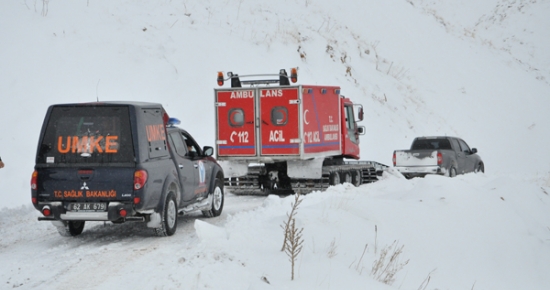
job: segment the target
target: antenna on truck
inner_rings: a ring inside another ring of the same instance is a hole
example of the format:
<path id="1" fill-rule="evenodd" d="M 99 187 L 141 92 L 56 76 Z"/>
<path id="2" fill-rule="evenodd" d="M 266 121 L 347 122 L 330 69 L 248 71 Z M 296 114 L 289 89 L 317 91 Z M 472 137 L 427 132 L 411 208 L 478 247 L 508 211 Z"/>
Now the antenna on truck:
<path id="1" fill-rule="evenodd" d="M 101 79 L 99 79 L 96 86 L 96 101 L 99 102 L 98 92 L 98 88 L 100 80 Z"/>
<path id="2" fill-rule="evenodd" d="M 242 87 L 242 84 L 256 85 L 261 84 L 270 84 L 277 83 L 282 86 L 287 86 L 291 84 L 289 82 L 296 83 L 298 78 L 297 73 L 298 67 L 294 68 L 291 68 L 291 73 L 289 77 L 285 69 L 281 69 L 278 74 L 258 74 L 244 75 L 240 76 L 231 72 L 227 72 L 227 78 L 224 79 L 222 71 L 218 72 L 217 78 L 217 82 L 219 86 L 223 86 L 224 81 L 231 79 L 231 88 Z M 268 79 L 240 80 L 241 77 L 267 77 L 278 77 L 278 79 Z"/>

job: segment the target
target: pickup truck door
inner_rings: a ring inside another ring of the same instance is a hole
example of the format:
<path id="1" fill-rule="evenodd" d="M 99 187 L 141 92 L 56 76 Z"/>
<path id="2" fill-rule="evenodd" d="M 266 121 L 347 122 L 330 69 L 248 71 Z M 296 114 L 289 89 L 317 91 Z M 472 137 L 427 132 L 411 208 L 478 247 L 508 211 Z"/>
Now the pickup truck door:
<path id="1" fill-rule="evenodd" d="M 456 165 L 455 163 L 456 169 L 458 174 L 462 173 L 465 165 L 464 162 L 465 162 L 464 153 L 463 153 L 460 145 L 458 139 L 452 138 L 450 138 L 454 153 L 456 157 Z"/>
<path id="2" fill-rule="evenodd" d="M 181 200 L 185 202 L 191 200 L 195 197 L 194 193 L 196 188 L 194 162 L 191 157 L 187 156 L 187 150 L 181 131 L 176 131 L 169 134 L 170 144 L 174 154 L 176 165 L 178 168 L 178 172 L 179 178 L 181 185 Z"/>
<path id="3" fill-rule="evenodd" d="M 468 173 L 473 171 L 475 167 L 475 159 L 472 155 L 470 147 L 466 144 L 466 142 L 460 139 L 458 139 L 460 146 L 462 150 L 461 155 L 462 155 L 461 159 L 463 159 L 463 161 L 460 170 L 461 173 Z"/>
<path id="4" fill-rule="evenodd" d="M 202 154 L 202 150 L 196 142 L 187 132 L 183 132 L 183 137 L 186 147 L 188 151 L 186 157 L 193 162 L 193 167 L 195 172 L 194 185 L 194 190 L 193 195 L 197 198 L 202 197 L 206 197 L 208 194 L 208 186 L 210 179 L 209 173 L 212 172 L 212 165 L 210 161 Z"/>

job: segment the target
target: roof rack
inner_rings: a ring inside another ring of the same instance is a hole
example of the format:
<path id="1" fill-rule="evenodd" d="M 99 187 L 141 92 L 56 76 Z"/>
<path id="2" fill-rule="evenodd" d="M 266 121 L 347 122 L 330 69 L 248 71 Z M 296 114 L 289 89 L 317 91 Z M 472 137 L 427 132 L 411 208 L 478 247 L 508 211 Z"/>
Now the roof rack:
<path id="1" fill-rule="evenodd" d="M 290 82 L 297 83 L 297 72 L 298 68 L 292 68 L 290 78 L 285 69 L 281 69 L 278 74 L 261 74 L 239 75 L 232 72 L 227 72 L 227 78 L 223 79 L 223 73 L 218 71 L 218 76 L 217 81 L 219 86 L 223 86 L 224 81 L 231 80 L 231 88 L 242 87 L 242 85 L 260 85 L 264 84 L 266 85 L 273 84 L 277 83 L 282 86 L 286 86 L 290 85 Z M 246 80 L 240 81 L 242 77 L 246 78 L 251 77 L 255 78 L 260 77 L 278 77 L 278 79 L 262 79 Z"/>

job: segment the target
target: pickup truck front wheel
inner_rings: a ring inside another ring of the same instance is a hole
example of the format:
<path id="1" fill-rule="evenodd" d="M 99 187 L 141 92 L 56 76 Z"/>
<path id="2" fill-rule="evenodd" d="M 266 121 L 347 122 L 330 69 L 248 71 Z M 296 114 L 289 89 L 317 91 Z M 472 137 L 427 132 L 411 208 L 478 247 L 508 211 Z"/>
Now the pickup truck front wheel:
<path id="1" fill-rule="evenodd" d="M 171 192 L 167 195 L 161 216 L 161 226 L 155 229 L 156 234 L 159 236 L 169 236 L 173 235 L 176 231 L 177 227 L 177 205 L 176 200 L 174 194 Z"/>
<path id="2" fill-rule="evenodd" d="M 480 173 L 478 172 L 484 173 L 484 165 L 483 163 L 479 163 L 476 167 L 474 171 L 476 173 Z"/>
<path id="3" fill-rule="evenodd" d="M 223 209 L 224 202 L 223 181 L 217 177 L 214 190 L 212 196 L 212 205 L 210 209 L 211 210 L 202 211 L 203 215 L 206 217 L 215 217 L 220 215 Z"/>

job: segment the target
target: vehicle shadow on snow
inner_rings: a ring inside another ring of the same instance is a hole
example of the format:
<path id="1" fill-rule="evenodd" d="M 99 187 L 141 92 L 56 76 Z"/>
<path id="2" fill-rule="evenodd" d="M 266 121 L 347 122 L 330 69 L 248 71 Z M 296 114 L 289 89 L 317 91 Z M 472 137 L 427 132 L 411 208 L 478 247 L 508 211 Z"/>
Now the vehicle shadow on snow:
<path id="1" fill-rule="evenodd" d="M 154 239 L 163 239 L 163 237 L 158 237 L 153 228 L 148 228 L 146 222 L 129 222 L 118 224 L 114 224 L 110 222 L 86 222 L 83 233 L 73 238 L 85 243 L 106 244 L 118 241 L 123 242 L 131 242 L 138 238 L 141 240 L 149 238 Z M 175 235 L 194 233 L 194 221 L 201 216 L 187 215 L 185 216 L 178 216 L 178 227 Z"/>

